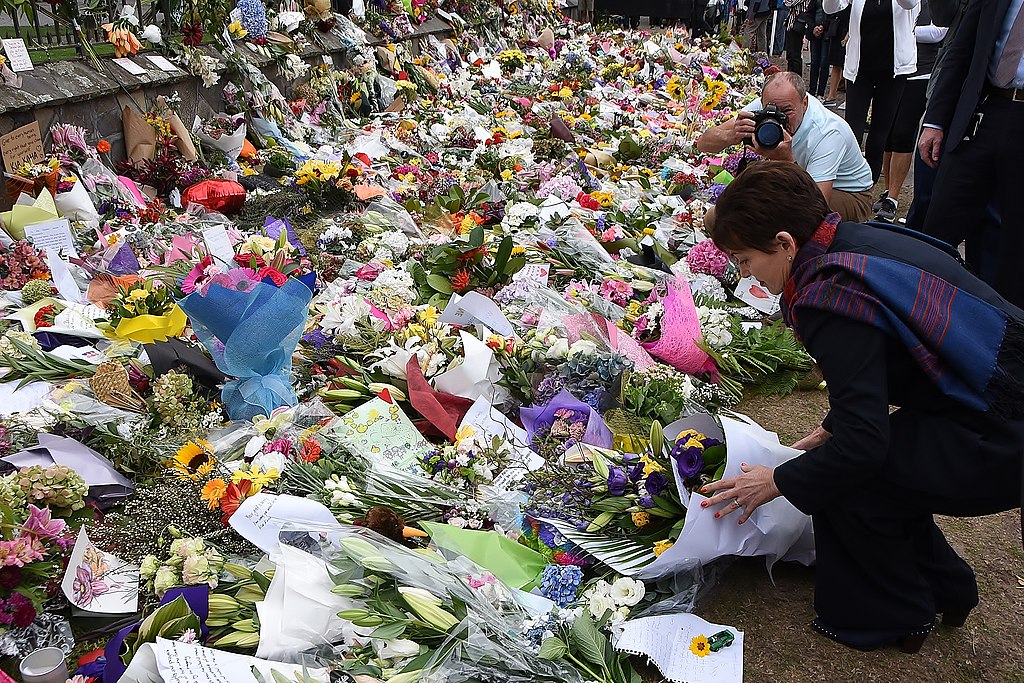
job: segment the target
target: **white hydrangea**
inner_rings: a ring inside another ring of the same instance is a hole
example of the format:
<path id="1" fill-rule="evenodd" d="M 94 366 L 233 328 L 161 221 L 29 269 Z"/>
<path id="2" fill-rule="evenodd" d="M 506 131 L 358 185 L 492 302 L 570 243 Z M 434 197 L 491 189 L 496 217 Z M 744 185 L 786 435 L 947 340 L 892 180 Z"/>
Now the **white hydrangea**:
<path id="1" fill-rule="evenodd" d="M 691 291 L 695 297 L 699 295 L 715 301 L 724 301 L 728 298 L 723 285 L 718 279 L 711 275 L 707 274 L 696 274 L 692 276 L 691 285 Z M 680 259 L 677 263 L 683 263 L 684 259 Z"/>
<path id="2" fill-rule="evenodd" d="M 398 260 L 405 256 L 410 244 L 408 237 L 402 232 L 396 230 L 383 233 L 378 237 L 380 248 L 385 249 L 390 253 L 391 260 Z"/>
<path id="3" fill-rule="evenodd" d="M 416 298 L 415 284 L 412 276 L 408 271 L 403 268 L 387 269 L 379 274 L 373 283 L 373 288 L 386 288 L 391 290 L 394 295 L 411 301 Z"/>

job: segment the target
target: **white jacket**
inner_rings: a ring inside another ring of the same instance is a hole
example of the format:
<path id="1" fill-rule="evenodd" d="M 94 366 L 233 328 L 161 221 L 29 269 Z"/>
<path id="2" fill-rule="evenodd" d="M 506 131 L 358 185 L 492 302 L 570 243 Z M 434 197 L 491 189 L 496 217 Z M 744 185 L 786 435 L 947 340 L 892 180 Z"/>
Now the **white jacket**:
<path id="1" fill-rule="evenodd" d="M 917 49 L 914 29 L 920 10 L 920 0 L 891 0 L 893 8 L 894 32 L 894 75 L 910 75 L 916 71 Z M 852 5 L 849 34 L 844 70 L 844 77 L 851 81 L 856 81 L 860 62 L 860 24 L 865 0 L 823 0 L 823 10 L 829 14 L 835 14 Z"/>

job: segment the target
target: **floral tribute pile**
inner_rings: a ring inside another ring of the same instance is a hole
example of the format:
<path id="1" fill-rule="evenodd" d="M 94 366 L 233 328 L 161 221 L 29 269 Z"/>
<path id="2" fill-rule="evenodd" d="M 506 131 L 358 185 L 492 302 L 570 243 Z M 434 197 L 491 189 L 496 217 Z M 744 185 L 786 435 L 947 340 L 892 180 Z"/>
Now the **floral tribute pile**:
<path id="1" fill-rule="evenodd" d="M 240 1 L 236 6 L 184 11 L 185 38 L 167 54 L 223 92 L 227 110 L 185 126 L 176 96 L 158 98 L 145 113 L 126 110 L 124 157 L 80 127 L 56 125 L 49 157 L 16 169 L 17 189 L 29 198 L 3 216 L 0 281 L 6 313 L 0 338 L 0 518 L 0 651 L 16 659 L 49 642 L 65 648 L 75 682 L 175 680 L 175 667 L 200 655 L 242 681 L 328 681 L 346 673 L 361 681 L 482 680 L 635 683 L 640 677 L 614 645 L 618 626 L 667 598 L 688 605 L 664 580 L 727 554 L 788 556 L 807 526 L 799 514 L 775 514 L 730 546 L 705 520 L 698 489 L 748 463 L 776 464 L 791 455 L 761 429 L 729 411 L 746 392 L 789 393 L 812 363 L 782 324 L 770 322 L 771 302 L 756 286 L 740 301 L 738 269 L 704 232 L 703 216 L 753 155 L 739 151 L 711 159 L 693 150 L 694 137 L 755 97 L 769 63 L 727 40 L 606 30 L 575 24 L 537 3 L 367 2 L 360 15 L 335 16 L 328 3 Z M 294 51 L 329 30 L 352 43 L 344 65 L 306 64 Z M 448 40 L 430 34 L 412 56 L 401 39 L 438 16 L 460 29 Z M 232 50 L 228 70 L 199 45 L 204 34 L 252 48 Z M 249 53 L 279 57 L 287 94 L 256 69 Z M 81 614 L 120 614 L 111 632 L 78 626 Z M 110 26 L 112 40 L 133 50 L 131 12 Z M 360 28 L 394 42 L 374 50 Z"/>

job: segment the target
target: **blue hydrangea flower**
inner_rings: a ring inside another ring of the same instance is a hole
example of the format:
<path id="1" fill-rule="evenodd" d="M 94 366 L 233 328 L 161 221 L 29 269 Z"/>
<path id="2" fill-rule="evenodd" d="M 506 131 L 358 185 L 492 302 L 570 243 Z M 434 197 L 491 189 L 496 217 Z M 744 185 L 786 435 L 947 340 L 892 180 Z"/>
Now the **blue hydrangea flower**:
<path id="1" fill-rule="evenodd" d="M 542 573 L 540 589 L 543 596 L 551 600 L 560 607 L 565 607 L 573 603 L 576 599 L 578 590 L 583 578 L 583 573 L 579 566 L 548 565 Z"/>
<path id="2" fill-rule="evenodd" d="M 241 18 L 240 22 L 242 26 L 246 31 L 250 39 L 256 39 L 265 37 L 269 30 L 269 26 L 266 14 L 266 8 L 261 0 L 238 0 L 237 7 L 241 14 Z"/>

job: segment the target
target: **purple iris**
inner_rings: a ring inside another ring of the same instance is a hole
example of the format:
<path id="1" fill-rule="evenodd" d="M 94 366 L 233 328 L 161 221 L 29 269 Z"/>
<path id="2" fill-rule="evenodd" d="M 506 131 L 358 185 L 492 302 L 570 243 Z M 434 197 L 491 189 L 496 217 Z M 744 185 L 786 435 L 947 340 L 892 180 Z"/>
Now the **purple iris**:
<path id="1" fill-rule="evenodd" d="M 626 471 L 622 467 L 614 466 L 610 468 L 607 482 L 609 493 L 614 496 L 622 496 L 625 494 L 628 478 Z"/>
<path id="2" fill-rule="evenodd" d="M 637 502 L 640 507 L 647 509 L 653 508 L 655 504 L 652 496 L 646 495 L 638 498 Z"/>

